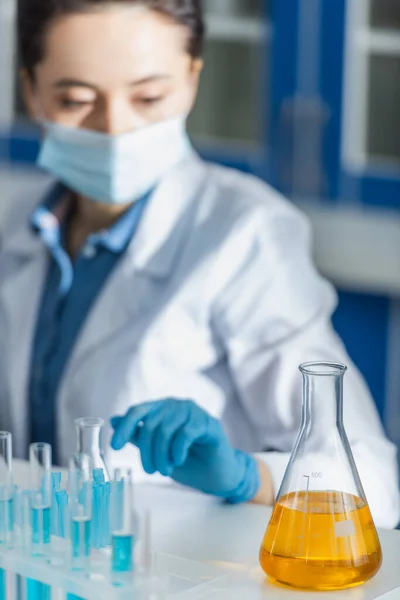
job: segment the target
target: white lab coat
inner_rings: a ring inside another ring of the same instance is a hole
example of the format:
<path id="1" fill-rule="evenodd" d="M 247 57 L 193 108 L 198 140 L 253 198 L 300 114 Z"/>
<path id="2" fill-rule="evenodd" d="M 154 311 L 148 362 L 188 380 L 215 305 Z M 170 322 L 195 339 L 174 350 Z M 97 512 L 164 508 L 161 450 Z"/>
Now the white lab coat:
<path id="1" fill-rule="evenodd" d="M 57 401 L 57 420 L 60 456 L 64 465 L 75 450 L 74 420 L 81 416 L 101 416 L 107 421 L 112 415 L 125 413 L 130 405 L 164 397 L 191 398 L 222 421 L 233 444 L 244 451 L 259 453 L 270 468 L 276 490 L 279 486 L 298 430 L 301 411 L 301 378 L 297 368 L 302 361 L 317 360 L 343 361 L 349 365 L 345 389 L 345 425 L 370 505 L 378 524 L 391 527 L 399 521 L 399 498 L 395 447 L 385 438 L 372 400 L 363 381 L 329 322 L 337 300 L 332 287 L 316 273 L 310 255 L 310 234 L 307 220 L 289 203 L 261 181 L 235 171 L 202 162 L 192 155 L 161 182 L 148 206 L 136 235 L 100 294 L 80 334 L 62 380 Z M 52 182 L 45 176 L 26 198 L 14 201 L 2 227 L 0 261 L 0 426 L 13 432 L 15 454 L 24 456 L 27 446 L 28 385 L 32 340 L 48 259 L 47 249 L 27 225 L 30 213 Z M 108 461 L 132 464 L 138 477 L 145 477 L 137 450 L 130 446 L 118 455 L 108 452 Z"/>

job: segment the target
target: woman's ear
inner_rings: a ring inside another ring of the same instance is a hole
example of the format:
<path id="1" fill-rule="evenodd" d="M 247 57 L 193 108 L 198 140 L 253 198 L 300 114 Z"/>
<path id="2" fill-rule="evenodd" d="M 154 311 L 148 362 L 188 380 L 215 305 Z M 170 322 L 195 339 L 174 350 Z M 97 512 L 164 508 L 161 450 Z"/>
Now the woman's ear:
<path id="1" fill-rule="evenodd" d="M 197 58 L 192 60 L 191 65 L 191 74 L 197 86 L 198 86 L 201 73 L 203 69 L 204 63 L 203 59 L 199 58 Z"/>
<path id="2" fill-rule="evenodd" d="M 21 83 L 22 94 L 23 98 L 28 114 L 30 118 L 35 120 L 39 118 L 37 103 L 35 101 L 35 89 L 34 91 L 35 84 L 31 76 L 26 69 L 21 69 L 19 74 Z"/>
<path id="3" fill-rule="evenodd" d="M 203 68 L 204 62 L 201 58 L 192 59 L 190 67 L 191 87 L 191 104 L 190 111 L 194 106 L 197 98 L 199 85 L 200 81 L 200 76 Z"/>

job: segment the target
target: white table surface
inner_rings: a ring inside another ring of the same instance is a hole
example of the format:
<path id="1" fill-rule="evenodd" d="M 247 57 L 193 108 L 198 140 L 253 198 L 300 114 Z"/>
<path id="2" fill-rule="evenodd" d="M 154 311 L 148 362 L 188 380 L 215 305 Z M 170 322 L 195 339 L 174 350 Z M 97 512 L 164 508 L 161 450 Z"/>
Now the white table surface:
<path id="1" fill-rule="evenodd" d="M 314 600 L 332 598 L 339 600 L 400 600 L 400 531 L 379 530 L 384 558 L 382 569 L 374 579 L 364 586 L 340 592 L 319 593 L 299 592 L 276 587 L 267 582 L 258 564 L 258 552 L 271 512 L 269 508 L 250 505 L 226 506 L 214 499 L 189 490 L 167 485 L 138 484 L 136 489 L 138 510 L 149 509 L 152 514 L 155 547 L 157 551 L 220 567 L 238 577 L 234 591 L 218 592 L 203 597 L 208 600 L 269 600 L 304 599 L 312 596 Z M 16 482 L 23 486 L 28 480 L 27 464 L 15 461 L 14 470 Z"/>

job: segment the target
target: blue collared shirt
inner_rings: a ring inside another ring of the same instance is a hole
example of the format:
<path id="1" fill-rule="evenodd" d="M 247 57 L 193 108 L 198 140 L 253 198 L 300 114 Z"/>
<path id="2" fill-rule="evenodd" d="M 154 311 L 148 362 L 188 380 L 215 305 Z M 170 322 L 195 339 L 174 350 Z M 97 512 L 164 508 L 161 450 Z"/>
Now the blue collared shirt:
<path id="1" fill-rule="evenodd" d="M 31 440 L 50 443 L 53 448 L 53 462 L 57 462 L 56 400 L 61 380 L 75 343 L 83 325 L 93 304 L 114 268 L 128 246 L 137 228 L 150 194 L 133 204 L 121 218 L 109 229 L 90 236 L 73 263 L 65 248 L 65 220 L 59 221 L 55 214 L 63 201 L 66 189 L 61 185 L 57 185 L 32 215 L 32 225 L 49 250 L 49 263 L 47 276 L 43 290 L 33 343 L 29 395 L 30 406 Z"/>

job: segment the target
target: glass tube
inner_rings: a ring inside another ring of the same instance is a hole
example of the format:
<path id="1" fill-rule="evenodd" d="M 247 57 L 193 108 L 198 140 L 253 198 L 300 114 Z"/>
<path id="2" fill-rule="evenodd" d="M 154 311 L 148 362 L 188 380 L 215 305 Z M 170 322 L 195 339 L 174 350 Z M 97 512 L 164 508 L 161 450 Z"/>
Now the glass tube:
<path id="1" fill-rule="evenodd" d="M 109 481 L 109 473 L 105 462 L 102 444 L 102 432 L 104 425 L 104 420 L 100 418 L 87 417 L 76 419 L 75 423 L 77 438 L 77 455 L 85 455 L 90 458 L 92 470 L 96 472 L 96 477 L 100 477 L 100 470 L 103 471 L 105 481 Z"/>
<path id="2" fill-rule="evenodd" d="M 91 461 L 89 456 L 81 453 L 72 456 L 70 460 L 69 469 L 69 487 L 71 530 L 72 569 L 87 569 L 90 552 L 90 544 L 92 513 L 92 493 L 91 470 Z"/>
<path id="3" fill-rule="evenodd" d="M 51 529 L 51 445 L 43 443 L 34 443 L 29 446 L 30 469 L 30 489 L 31 493 L 30 497 L 31 517 L 33 553 L 37 555 L 45 552 L 45 547 L 50 543 Z"/>
<path id="4" fill-rule="evenodd" d="M 59 526 L 57 505 L 56 494 L 61 490 L 62 472 L 52 472 L 51 477 L 52 498 L 51 501 L 51 530 L 53 535 L 59 535 Z"/>
<path id="5" fill-rule="evenodd" d="M 13 507 L 13 493 L 12 468 L 12 433 L 0 431 L 0 436 L 0 543 L 10 543 L 14 524 Z"/>
<path id="6" fill-rule="evenodd" d="M 84 453 L 77 453 L 72 455 L 69 461 L 69 472 L 68 485 L 70 497 L 75 498 L 83 481 L 91 480 L 92 466 L 92 462 L 90 456 Z"/>
<path id="7" fill-rule="evenodd" d="M 12 486 L 12 434 L 4 431 L 0 431 L 0 485 L 5 485 Z"/>
<path id="8" fill-rule="evenodd" d="M 134 546 L 136 539 L 136 516 L 134 508 L 133 487 L 133 478 L 131 469 L 116 469 L 112 483 L 111 496 L 111 515 L 112 555 L 112 570 L 113 574 L 129 573 L 133 571 Z"/>
<path id="9" fill-rule="evenodd" d="M 0 436 L 0 544 L 10 546 L 12 539 L 12 534 L 14 527 L 13 490 L 12 477 L 12 433 L 0 431 Z M 4 599 L 7 595 L 6 582 L 6 572 L 0 568 L 0 597 Z"/>
<path id="10" fill-rule="evenodd" d="M 141 563 L 142 569 L 145 574 L 150 577 L 154 575 L 155 571 L 155 559 L 154 550 L 152 546 L 152 522 L 151 515 L 150 511 L 146 511 L 143 519 L 142 520 L 142 532 L 141 536 L 142 540 L 142 552 Z"/>
<path id="11" fill-rule="evenodd" d="M 30 475 L 30 489 L 33 491 L 42 495 L 43 501 L 46 505 L 50 505 L 51 501 L 51 473 L 52 453 L 51 446 L 46 443 L 31 443 L 29 449 Z"/>
<path id="12" fill-rule="evenodd" d="M 140 571 L 137 578 L 138 597 L 155 600 L 164 600 L 167 596 L 169 584 L 168 583 L 168 577 L 161 573 L 157 567 L 153 541 L 152 526 L 152 516 L 149 510 L 141 514 L 140 525 L 140 533 L 141 549 L 139 561 Z"/>
<path id="13" fill-rule="evenodd" d="M 22 548 L 27 551 L 29 551 L 31 547 L 30 509 L 30 490 L 25 490 L 17 489 L 14 498 L 14 511 L 15 525 L 14 546 Z"/>

